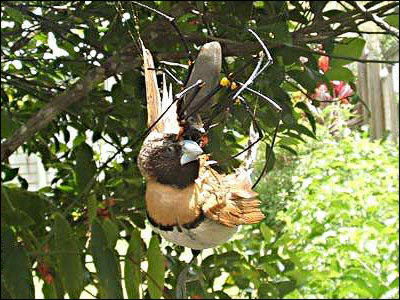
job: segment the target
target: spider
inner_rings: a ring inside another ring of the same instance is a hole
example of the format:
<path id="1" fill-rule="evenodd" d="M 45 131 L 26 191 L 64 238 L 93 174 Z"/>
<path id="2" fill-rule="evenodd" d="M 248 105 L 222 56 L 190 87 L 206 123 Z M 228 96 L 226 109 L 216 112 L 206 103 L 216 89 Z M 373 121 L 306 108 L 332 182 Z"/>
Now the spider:
<path id="1" fill-rule="evenodd" d="M 180 125 L 184 128 L 188 129 L 194 121 L 196 114 L 201 114 L 203 108 L 213 104 L 213 98 L 217 93 L 223 89 L 228 90 L 228 95 L 223 103 L 218 103 L 213 105 L 212 113 L 202 114 L 205 118 L 202 128 L 193 128 L 184 131 L 191 135 L 191 139 L 199 141 L 202 146 L 206 146 L 208 143 L 207 134 L 219 125 L 212 122 L 221 115 L 221 113 L 231 110 L 235 104 L 242 105 L 245 110 L 250 117 L 258 134 L 255 140 L 250 140 L 247 146 L 239 152 L 227 159 L 224 159 L 216 162 L 216 167 L 222 165 L 244 153 L 264 138 L 264 133 L 257 121 L 256 115 L 248 102 L 242 94 L 248 92 L 260 98 L 277 112 L 278 117 L 269 147 L 266 147 L 266 158 L 264 166 L 258 178 L 253 184 L 253 188 L 259 183 L 269 167 L 271 158 L 273 154 L 273 149 L 279 128 L 283 110 L 277 103 L 268 97 L 250 87 L 259 75 L 261 75 L 273 62 L 272 56 L 265 44 L 257 34 L 249 28 L 248 31 L 257 41 L 260 45 L 262 50 L 240 68 L 234 72 L 225 72 L 226 76 L 219 80 L 221 69 L 215 61 L 221 60 L 221 50 L 216 47 L 209 47 L 200 51 L 199 55 L 196 60 L 193 60 L 192 55 L 184 36 L 181 32 L 176 23 L 176 19 L 154 8 L 139 2 L 133 1 L 135 5 L 145 8 L 168 20 L 179 36 L 189 59 L 189 64 L 188 73 L 185 80 L 181 81 L 174 76 L 166 67 L 157 68 L 156 70 L 160 70 L 181 86 L 183 90 L 174 96 L 173 103 L 178 102 L 178 116 Z M 250 76 L 243 82 L 235 79 L 242 73 L 244 69 L 255 63 L 256 65 Z M 163 116 L 172 105 L 171 104 L 146 132 L 147 135 L 150 131 Z M 217 82 L 217 84 L 206 84 L 204 87 L 204 81 L 213 82 Z M 216 58 L 213 60 L 206 60 L 202 56 Z M 203 74 L 207 74 L 207 78 L 200 78 Z M 201 64 L 195 63 L 201 60 Z M 168 66 L 168 63 L 164 62 L 162 63 Z"/>

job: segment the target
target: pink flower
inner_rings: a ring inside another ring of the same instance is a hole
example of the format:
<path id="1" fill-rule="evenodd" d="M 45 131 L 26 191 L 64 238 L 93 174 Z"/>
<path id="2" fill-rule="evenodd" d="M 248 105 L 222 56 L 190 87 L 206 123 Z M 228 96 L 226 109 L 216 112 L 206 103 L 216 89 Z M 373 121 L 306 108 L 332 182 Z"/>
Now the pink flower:
<path id="1" fill-rule="evenodd" d="M 315 89 L 315 93 L 311 95 L 311 98 L 321 101 L 328 101 L 332 100 L 332 96 L 331 96 L 327 87 L 325 83 L 321 84 Z"/>
<path id="2" fill-rule="evenodd" d="M 349 97 L 353 95 L 354 91 L 352 89 L 350 85 L 342 81 L 332 81 L 332 86 L 333 84 L 335 98 L 336 98 L 339 100 L 341 100 Z"/>
<path id="3" fill-rule="evenodd" d="M 318 60 L 318 65 L 320 70 L 322 70 L 325 74 L 328 71 L 329 67 L 329 57 L 327 56 L 320 56 Z"/>

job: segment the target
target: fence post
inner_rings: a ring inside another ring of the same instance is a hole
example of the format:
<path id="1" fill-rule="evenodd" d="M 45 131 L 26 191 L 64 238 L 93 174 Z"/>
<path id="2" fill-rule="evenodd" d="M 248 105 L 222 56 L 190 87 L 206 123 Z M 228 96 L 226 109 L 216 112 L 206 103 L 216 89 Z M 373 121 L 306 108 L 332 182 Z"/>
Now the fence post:
<path id="1" fill-rule="evenodd" d="M 380 73 L 380 64 L 374 63 L 367 63 L 367 84 L 368 92 L 370 107 L 372 113 L 371 120 L 371 137 L 374 139 L 378 139 L 383 137 L 385 129 L 385 120 L 384 114 L 385 114 L 383 102 L 383 98 L 381 86 Z"/>

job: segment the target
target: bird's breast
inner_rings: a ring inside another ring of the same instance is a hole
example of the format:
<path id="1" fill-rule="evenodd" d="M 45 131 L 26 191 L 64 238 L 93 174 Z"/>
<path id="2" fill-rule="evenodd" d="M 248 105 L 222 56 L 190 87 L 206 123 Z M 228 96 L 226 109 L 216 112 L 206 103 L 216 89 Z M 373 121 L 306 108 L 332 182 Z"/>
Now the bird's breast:
<path id="1" fill-rule="evenodd" d="M 198 188 L 194 183 L 182 189 L 169 185 L 161 184 L 154 180 L 150 180 L 147 182 L 146 195 L 146 207 L 148 216 L 156 223 L 165 226 L 171 226 L 189 224 L 195 221 L 201 214 L 201 208 L 198 204 Z"/>

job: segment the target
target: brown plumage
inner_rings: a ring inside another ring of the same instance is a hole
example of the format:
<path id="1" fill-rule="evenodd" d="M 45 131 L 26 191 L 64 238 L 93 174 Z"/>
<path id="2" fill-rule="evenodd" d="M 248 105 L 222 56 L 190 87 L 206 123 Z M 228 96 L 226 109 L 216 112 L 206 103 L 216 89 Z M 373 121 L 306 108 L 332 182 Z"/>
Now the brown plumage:
<path id="1" fill-rule="evenodd" d="M 260 222 L 264 217 L 259 208 L 261 202 L 257 199 L 258 193 L 251 190 L 251 184 L 246 172 L 244 169 L 238 169 L 235 174 L 225 175 L 219 174 L 207 164 L 207 155 L 200 156 L 200 162 L 198 167 L 199 175 L 192 183 L 180 189 L 172 185 L 160 184 L 155 177 L 148 177 L 146 195 L 146 200 L 147 210 L 150 217 L 162 225 L 169 226 L 174 226 L 181 225 L 193 222 L 203 212 L 206 217 L 226 226 L 231 227 L 244 224 L 252 224 Z"/>
<path id="2" fill-rule="evenodd" d="M 195 157 L 189 156 L 189 160 L 182 163 L 182 157 L 188 151 L 201 149 L 192 141 L 184 141 L 178 125 L 176 108 L 172 108 L 166 119 L 162 119 L 145 140 L 138 157 L 138 166 L 147 183 L 146 190 L 146 207 L 148 216 L 154 230 L 170 241 L 194 249 L 201 249 L 213 247 L 225 242 L 236 232 L 238 225 L 259 223 L 265 217 L 260 209 L 260 202 L 257 198 L 258 194 L 251 189 L 251 183 L 249 173 L 245 168 L 238 168 L 234 174 L 220 174 L 210 167 L 207 155 L 200 155 L 201 151 L 197 151 Z M 164 103 L 160 104 L 160 98 L 155 78 L 148 69 L 146 74 L 146 88 L 148 103 L 148 122 L 149 126 L 156 120 L 161 113 L 161 108 L 171 103 L 171 95 L 163 99 Z M 144 49 L 145 68 L 153 68 L 150 51 Z M 164 84 L 164 96 L 169 94 Z"/>

